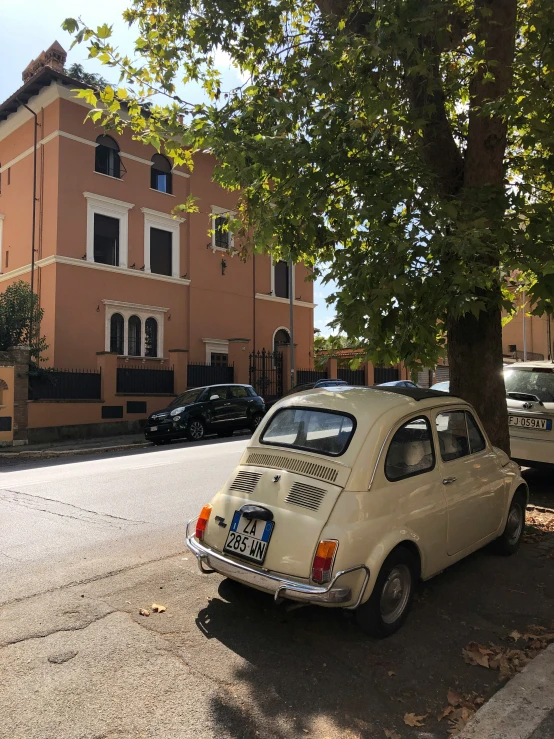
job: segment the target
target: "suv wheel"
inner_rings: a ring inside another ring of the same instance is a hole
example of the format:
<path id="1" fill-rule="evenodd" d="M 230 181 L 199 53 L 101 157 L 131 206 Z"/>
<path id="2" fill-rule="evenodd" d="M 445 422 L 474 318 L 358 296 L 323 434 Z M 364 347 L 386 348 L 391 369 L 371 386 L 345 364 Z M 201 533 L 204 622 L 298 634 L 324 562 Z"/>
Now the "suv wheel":
<path id="1" fill-rule="evenodd" d="M 256 430 L 260 423 L 263 417 L 263 415 L 259 413 L 258 413 L 253 416 L 253 417 L 250 424 L 250 428 L 253 433 Z"/>
<path id="2" fill-rule="evenodd" d="M 191 441 L 199 441 L 204 437 L 205 433 L 205 428 L 203 422 L 199 419 L 192 419 L 189 423 L 187 429 L 187 438 Z"/>

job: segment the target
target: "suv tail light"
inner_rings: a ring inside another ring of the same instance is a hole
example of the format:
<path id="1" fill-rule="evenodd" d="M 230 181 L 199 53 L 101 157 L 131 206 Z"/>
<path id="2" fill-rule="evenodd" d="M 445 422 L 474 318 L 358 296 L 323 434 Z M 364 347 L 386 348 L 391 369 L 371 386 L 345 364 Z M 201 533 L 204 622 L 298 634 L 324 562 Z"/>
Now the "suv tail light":
<path id="1" fill-rule="evenodd" d="M 338 541 L 332 540 L 324 540 L 319 542 L 313 561 L 312 572 L 312 580 L 323 584 L 330 581 L 335 557 L 338 546 Z"/>
<path id="2" fill-rule="evenodd" d="M 212 511 L 212 504 L 206 504 L 202 509 L 200 515 L 197 520 L 195 536 L 196 536 L 197 540 L 202 541 L 204 537 L 205 530 Z"/>

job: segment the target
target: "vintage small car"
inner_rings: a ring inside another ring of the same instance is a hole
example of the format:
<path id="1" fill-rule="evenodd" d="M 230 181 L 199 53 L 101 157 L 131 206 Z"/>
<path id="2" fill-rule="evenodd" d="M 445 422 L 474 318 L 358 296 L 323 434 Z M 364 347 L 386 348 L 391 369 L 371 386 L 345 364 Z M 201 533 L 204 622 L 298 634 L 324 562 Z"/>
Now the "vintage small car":
<path id="1" fill-rule="evenodd" d="M 202 573 L 216 572 L 281 599 L 352 609 L 361 627 L 372 636 L 385 637 L 395 632 L 405 620 L 418 579 L 426 580 L 490 542 L 504 555 L 516 552 L 524 528 L 528 489 L 518 466 L 501 450 L 492 446 L 473 408 L 461 399 L 431 390 L 404 387 L 364 388 L 339 386 L 292 395 L 276 404 L 258 427 L 228 482 L 187 526 L 187 546 L 196 555 Z"/>

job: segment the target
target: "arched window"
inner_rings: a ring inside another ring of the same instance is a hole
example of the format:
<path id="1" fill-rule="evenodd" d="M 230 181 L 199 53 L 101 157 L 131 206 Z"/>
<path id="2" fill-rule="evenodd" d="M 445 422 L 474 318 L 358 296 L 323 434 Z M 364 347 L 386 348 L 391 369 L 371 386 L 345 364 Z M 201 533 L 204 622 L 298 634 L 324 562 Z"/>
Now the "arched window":
<path id="1" fill-rule="evenodd" d="M 172 182 L 171 165 L 168 159 L 164 155 L 156 154 L 152 157 L 151 178 L 151 188 L 158 191 L 171 194 L 172 192 Z"/>
<path id="2" fill-rule="evenodd" d="M 119 355 L 124 355 L 124 320 L 122 315 L 118 313 L 114 313 L 111 317 L 110 322 L 110 351 L 115 352 Z"/>
<path id="3" fill-rule="evenodd" d="M 145 356 L 150 357 L 158 357 L 158 324 L 156 318 L 150 317 L 145 320 Z"/>
<path id="4" fill-rule="evenodd" d="M 101 135 L 96 139 L 95 162 L 95 171 L 99 173 L 118 178 L 121 176 L 121 168 L 119 148 L 115 140 L 107 135 Z"/>
<path id="5" fill-rule="evenodd" d="M 281 347 L 290 345 L 290 336 L 289 332 L 285 329 L 280 329 L 275 332 L 274 336 L 273 345 L 274 343 L 273 350 L 276 351 L 280 351 Z"/>
<path id="6" fill-rule="evenodd" d="M 141 356 L 141 321 L 139 317 L 134 315 L 129 318 L 128 327 L 128 356 Z"/>

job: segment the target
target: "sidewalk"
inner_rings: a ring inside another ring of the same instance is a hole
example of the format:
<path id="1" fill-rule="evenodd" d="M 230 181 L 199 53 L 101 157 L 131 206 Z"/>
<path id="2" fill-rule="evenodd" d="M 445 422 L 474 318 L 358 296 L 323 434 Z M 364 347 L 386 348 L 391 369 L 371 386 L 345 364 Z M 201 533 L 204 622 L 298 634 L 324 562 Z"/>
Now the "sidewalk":
<path id="1" fill-rule="evenodd" d="M 503 688 L 496 693 L 473 717 L 457 739 L 552 739 L 554 735 L 554 643 L 534 659 Z"/>
<path id="2" fill-rule="evenodd" d="M 88 439 L 81 439 L 39 444 L 32 444 L 20 447 L 0 447 L 0 459 L 15 459 L 61 457 L 68 456 L 120 451 L 135 449 L 151 446 L 150 442 L 146 442 L 143 434 L 127 434 L 118 436 Z"/>

